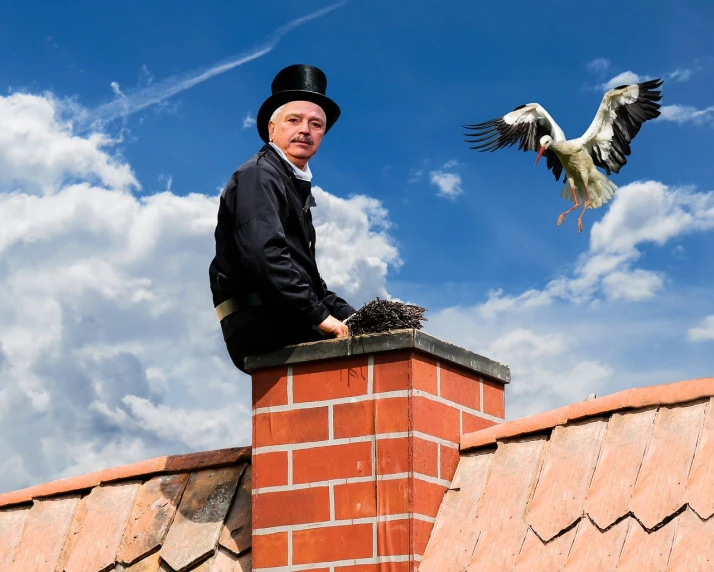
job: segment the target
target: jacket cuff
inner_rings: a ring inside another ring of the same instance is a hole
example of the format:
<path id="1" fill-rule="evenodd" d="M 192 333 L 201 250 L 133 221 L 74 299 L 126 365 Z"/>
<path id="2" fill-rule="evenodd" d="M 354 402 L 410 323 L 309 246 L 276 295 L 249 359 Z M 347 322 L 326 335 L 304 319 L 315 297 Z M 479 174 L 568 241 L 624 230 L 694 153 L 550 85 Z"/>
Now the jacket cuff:
<path id="1" fill-rule="evenodd" d="M 343 306 L 336 315 L 337 318 L 343 321 L 352 315 L 356 313 L 356 310 L 348 304 Z"/>
<path id="2" fill-rule="evenodd" d="M 311 323 L 316 326 L 323 322 L 331 314 L 327 308 L 324 304 L 320 303 L 318 306 L 314 307 L 309 316 Z"/>

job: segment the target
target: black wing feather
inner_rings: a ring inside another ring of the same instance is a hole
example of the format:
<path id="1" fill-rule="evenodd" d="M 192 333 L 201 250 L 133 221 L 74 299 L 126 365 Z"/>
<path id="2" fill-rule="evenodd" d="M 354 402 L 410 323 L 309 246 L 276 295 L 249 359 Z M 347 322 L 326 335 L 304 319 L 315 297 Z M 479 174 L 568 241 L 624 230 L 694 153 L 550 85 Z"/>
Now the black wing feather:
<path id="1" fill-rule="evenodd" d="M 466 142 L 476 144 L 469 148 L 482 152 L 493 151 L 518 144 L 517 150 L 530 151 L 538 151 L 540 147 L 539 142 L 542 136 L 551 134 L 549 129 L 537 121 L 517 123 L 510 125 L 506 123 L 502 116 L 480 123 L 461 126 L 465 129 L 470 130 L 470 133 L 466 133 Z M 544 152 L 548 169 L 552 171 L 557 181 L 560 177 L 564 169 L 556 154 L 550 149 Z M 524 108 L 526 104 L 516 107 L 513 111 Z"/>
<path id="2" fill-rule="evenodd" d="M 631 154 L 630 143 L 638 133 L 643 124 L 647 121 L 660 116 L 660 108 L 661 92 L 656 90 L 663 84 L 662 79 L 655 79 L 644 82 L 638 83 L 639 91 L 637 100 L 633 103 L 621 106 L 617 111 L 613 124 L 613 134 L 610 150 L 606 160 L 602 157 L 602 153 L 597 143 L 593 143 L 591 155 L 596 166 L 601 167 L 609 176 L 612 172 L 618 173 L 627 162 L 626 157 Z"/>

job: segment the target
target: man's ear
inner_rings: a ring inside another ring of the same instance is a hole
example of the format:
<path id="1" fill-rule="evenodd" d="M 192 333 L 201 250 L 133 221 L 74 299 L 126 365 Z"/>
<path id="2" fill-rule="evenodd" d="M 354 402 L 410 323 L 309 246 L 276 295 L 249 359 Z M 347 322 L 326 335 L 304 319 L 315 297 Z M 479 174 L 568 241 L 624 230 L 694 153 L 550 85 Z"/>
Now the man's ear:
<path id="1" fill-rule="evenodd" d="M 275 128 L 274 122 L 270 121 L 268 127 L 268 129 L 269 141 L 272 142 Z"/>

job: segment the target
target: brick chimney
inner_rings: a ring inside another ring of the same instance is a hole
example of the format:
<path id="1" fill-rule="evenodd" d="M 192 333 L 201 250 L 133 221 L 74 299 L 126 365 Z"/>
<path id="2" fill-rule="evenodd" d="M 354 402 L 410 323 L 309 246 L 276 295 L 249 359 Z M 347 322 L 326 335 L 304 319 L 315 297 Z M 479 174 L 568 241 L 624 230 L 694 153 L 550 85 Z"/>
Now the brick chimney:
<path id="1" fill-rule="evenodd" d="M 325 572 L 413 572 L 418 567 L 444 494 L 458 464 L 460 435 L 501 422 L 504 417 L 504 384 L 511 380 L 507 367 L 416 330 L 403 330 L 390 333 L 298 345 L 275 353 L 247 358 L 246 366 L 252 375 L 253 407 L 253 540 L 253 570 L 307 570 Z"/>

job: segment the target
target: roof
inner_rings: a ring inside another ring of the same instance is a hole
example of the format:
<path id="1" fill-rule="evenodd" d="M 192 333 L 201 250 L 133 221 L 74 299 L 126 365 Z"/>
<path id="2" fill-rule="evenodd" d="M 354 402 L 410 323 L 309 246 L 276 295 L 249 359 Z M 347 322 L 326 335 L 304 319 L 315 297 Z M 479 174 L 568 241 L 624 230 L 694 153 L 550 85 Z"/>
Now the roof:
<path id="1" fill-rule="evenodd" d="M 108 570 L 120 572 L 245 572 L 251 570 L 251 449 L 247 447 L 160 458 L 80 476 L 0 495 L 0 570 L 7 572 L 101 572 Z"/>
<path id="2" fill-rule="evenodd" d="M 453 482 L 445 495 L 419 572 L 476 570 L 523 571 L 714 570 L 714 381 L 714 377 L 630 390 L 514 421 L 463 436 L 461 457 Z"/>

